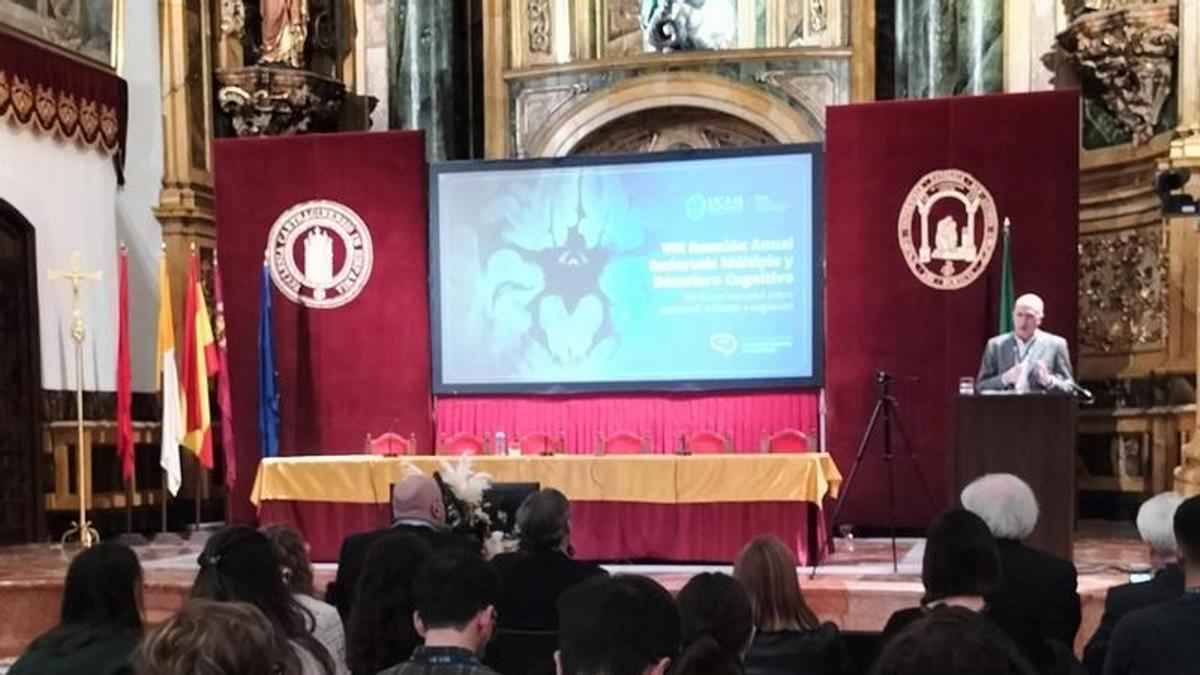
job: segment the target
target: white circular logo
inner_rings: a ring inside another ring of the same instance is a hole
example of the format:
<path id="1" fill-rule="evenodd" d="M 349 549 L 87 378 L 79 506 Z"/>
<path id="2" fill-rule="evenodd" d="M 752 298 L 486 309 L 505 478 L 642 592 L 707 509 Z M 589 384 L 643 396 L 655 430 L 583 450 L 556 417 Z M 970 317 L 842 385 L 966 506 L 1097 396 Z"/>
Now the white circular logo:
<path id="1" fill-rule="evenodd" d="M 922 283 L 939 290 L 953 290 L 965 287 L 982 275 L 991 259 L 998 239 L 999 223 L 996 205 L 988 189 L 971 174 L 956 168 L 930 172 L 917 181 L 908 194 L 898 217 L 898 239 L 902 253 L 911 271 Z"/>
<path id="2" fill-rule="evenodd" d="M 367 284 L 373 264 L 372 240 L 365 223 L 353 210 L 343 204 L 326 200 L 313 200 L 294 205 L 278 217 L 270 231 L 267 251 L 271 277 L 276 287 L 286 298 L 312 308 L 331 309 L 345 305 L 354 299 Z"/>

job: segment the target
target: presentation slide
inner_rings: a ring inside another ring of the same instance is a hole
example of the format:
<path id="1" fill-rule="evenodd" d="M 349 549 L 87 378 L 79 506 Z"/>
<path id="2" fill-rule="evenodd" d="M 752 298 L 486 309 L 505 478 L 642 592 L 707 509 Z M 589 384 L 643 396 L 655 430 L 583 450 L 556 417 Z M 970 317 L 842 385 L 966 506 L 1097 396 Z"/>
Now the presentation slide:
<path id="1" fill-rule="evenodd" d="M 749 387 L 810 386 L 820 384 L 820 146 L 786 146 L 769 150 L 549 161 L 449 163 L 431 169 L 431 224 L 435 388 L 439 393 L 723 389 Z"/>

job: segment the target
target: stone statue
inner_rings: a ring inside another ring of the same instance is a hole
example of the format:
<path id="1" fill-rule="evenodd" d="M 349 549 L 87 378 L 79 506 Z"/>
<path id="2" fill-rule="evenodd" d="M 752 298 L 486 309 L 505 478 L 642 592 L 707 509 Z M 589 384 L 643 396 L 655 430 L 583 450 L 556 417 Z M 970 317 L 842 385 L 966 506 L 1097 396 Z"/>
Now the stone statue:
<path id="1" fill-rule="evenodd" d="M 305 67 L 304 57 L 308 26 L 308 0 L 260 0 L 260 10 L 262 25 L 262 48 L 259 63 L 264 65 L 271 64 L 283 64 L 298 68 Z"/>

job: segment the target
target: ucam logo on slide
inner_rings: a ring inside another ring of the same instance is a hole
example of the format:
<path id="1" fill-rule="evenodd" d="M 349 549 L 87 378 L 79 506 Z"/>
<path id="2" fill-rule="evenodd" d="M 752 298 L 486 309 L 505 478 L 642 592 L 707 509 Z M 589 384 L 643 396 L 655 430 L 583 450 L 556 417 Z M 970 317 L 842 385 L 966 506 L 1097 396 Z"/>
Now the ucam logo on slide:
<path id="1" fill-rule="evenodd" d="M 706 215 L 743 215 L 745 205 L 743 196 L 739 194 L 710 194 L 692 193 L 688 198 L 685 205 L 686 216 L 691 220 L 699 220 Z"/>

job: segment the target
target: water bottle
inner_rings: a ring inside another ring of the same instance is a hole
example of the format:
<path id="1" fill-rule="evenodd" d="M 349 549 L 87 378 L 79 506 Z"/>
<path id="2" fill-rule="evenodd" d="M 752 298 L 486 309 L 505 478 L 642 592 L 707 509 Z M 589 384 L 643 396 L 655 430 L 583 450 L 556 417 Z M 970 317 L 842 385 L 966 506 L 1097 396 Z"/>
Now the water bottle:
<path id="1" fill-rule="evenodd" d="M 507 455 L 506 435 L 503 431 L 496 431 L 493 452 L 496 455 Z"/>

